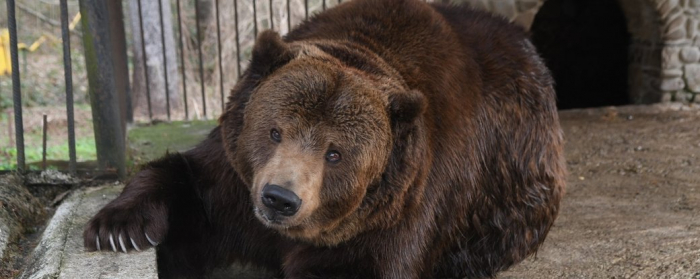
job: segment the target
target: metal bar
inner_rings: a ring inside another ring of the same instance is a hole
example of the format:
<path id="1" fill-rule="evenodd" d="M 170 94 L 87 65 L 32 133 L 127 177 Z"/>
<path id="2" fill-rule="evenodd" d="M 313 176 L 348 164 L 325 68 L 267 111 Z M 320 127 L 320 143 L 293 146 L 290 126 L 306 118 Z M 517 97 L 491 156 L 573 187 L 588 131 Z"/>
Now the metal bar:
<path id="1" fill-rule="evenodd" d="M 158 0 L 159 12 L 160 21 L 160 25 L 163 61 L 164 73 L 165 88 L 166 98 L 166 104 L 167 118 L 169 122 L 171 120 L 170 101 L 170 96 L 168 75 L 167 58 L 166 52 L 165 33 L 164 25 L 163 6 L 162 4 L 163 0 Z"/>
<path id="2" fill-rule="evenodd" d="M 199 5 L 199 0 L 195 0 L 195 15 L 196 27 L 197 31 L 196 35 L 198 49 L 199 65 L 201 92 L 203 111 L 203 115 L 206 120 L 207 114 L 206 106 L 205 91 L 204 79 L 203 66 L 202 50 L 201 41 L 201 37 Z"/>
<path id="3" fill-rule="evenodd" d="M 327 5 L 326 0 L 323 0 L 322 3 L 322 10 L 324 10 L 325 12 Z"/>
<path id="4" fill-rule="evenodd" d="M 66 92 L 66 104 L 68 137 L 69 157 L 69 171 L 72 175 L 76 173 L 76 151 L 75 128 L 73 101 L 72 66 L 70 47 L 70 41 L 69 24 L 67 4 L 67 0 L 60 0 L 61 24 L 62 33 L 63 51 L 64 73 Z"/>
<path id="5" fill-rule="evenodd" d="M 308 4 L 308 0 L 304 0 L 305 14 L 305 19 L 309 20 L 308 19 L 309 9 Z"/>
<path id="6" fill-rule="evenodd" d="M 110 15 L 107 6 L 107 1 L 79 0 L 81 10 L 83 31 L 85 35 L 83 39 L 83 48 L 85 52 L 85 61 L 92 112 L 98 163 L 101 170 L 106 174 L 116 173 L 120 178 L 124 178 L 126 174 L 125 141 L 124 132 L 121 127 L 119 96 L 115 85 L 116 81 L 113 63 L 114 58 L 111 46 Z"/>
<path id="7" fill-rule="evenodd" d="M 177 10 L 178 25 L 179 39 L 179 43 L 180 57 L 182 77 L 183 97 L 185 112 L 185 120 L 189 120 L 188 108 L 187 95 L 186 74 L 185 69 L 184 50 L 183 43 L 182 26 L 181 13 L 180 0 L 176 0 Z"/>
<path id="8" fill-rule="evenodd" d="M 42 124 L 42 169 L 46 171 L 46 159 L 47 139 L 47 115 L 43 113 Z"/>
<path id="9" fill-rule="evenodd" d="M 290 0 L 288 0 L 286 1 L 287 7 L 286 5 L 287 11 L 287 18 L 288 32 L 291 31 L 291 17 L 292 17 L 290 4 Z"/>
<path id="10" fill-rule="evenodd" d="M 223 81 L 224 75 L 223 77 L 222 62 L 222 55 L 221 36 L 220 29 L 219 6 L 219 0 L 216 0 L 215 3 L 216 26 L 217 32 L 217 43 L 218 57 L 219 79 L 220 95 L 221 99 L 221 103 L 222 115 L 223 113 L 225 104 L 224 97 Z"/>
<path id="11" fill-rule="evenodd" d="M 237 68 L 238 78 L 240 78 L 242 74 L 241 72 L 240 53 L 240 45 L 238 19 L 238 15 L 237 0 L 234 0 L 234 18 L 236 33 L 235 31 L 236 47 L 236 58 Z"/>
<path id="12" fill-rule="evenodd" d="M 269 0 L 269 13 L 270 11 L 269 17 L 270 25 L 270 29 L 274 30 L 274 19 L 273 4 L 273 0 Z"/>
<path id="13" fill-rule="evenodd" d="M 12 76 L 13 104 L 15 124 L 15 134 L 17 154 L 17 169 L 21 174 L 25 169 L 25 156 L 23 130 L 22 107 L 20 81 L 20 71 L 18 55 L 18 48 L 16 19 L 15 8 L 15 0 L 6 0 L 8 20 L 8 27 L 10 35 L 10 46 L 11 54 Z"/>
<path id="14" fill-rule="evenodd" d="M 144 73 L 146 94 L 149 117 L 149 120 L 152 120 L 153 118 L 150 94 L 150 85 L 148 72 L 147 59 L 147 55 L 145 45 L 143 22 L 141 0 L 137 0 L 138 9 L 139 23 L 141 43 L 143 68 Z"/>
<path id="15" fill-rule="evenodd" d="M 253 6 L 253 17 L 254 31 L 254 35 L 256 38 L 258 33 L 257 18 L 257 10 L 256 6 L 257 0 L 253 0 L 252 2 Z"/>

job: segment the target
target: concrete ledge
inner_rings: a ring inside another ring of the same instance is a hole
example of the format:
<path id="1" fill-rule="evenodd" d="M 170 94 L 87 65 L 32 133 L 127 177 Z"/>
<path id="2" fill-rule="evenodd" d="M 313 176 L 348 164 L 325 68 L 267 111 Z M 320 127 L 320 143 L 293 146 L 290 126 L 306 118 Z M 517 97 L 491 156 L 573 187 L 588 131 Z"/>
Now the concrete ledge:
<path id="1" fill-rule="evenodd" d="M 80 189 L 72 193 L 59 207 L 47 227 L 39 243 L 27 261 L 27 267 L 20 278 L 32 279 L 39 278 L 157 278 L 157 271 L 155 249 L 150 249 L 142 252 L 126 254 L 122 253 L 116 253 L 84 252 L 82 237 L 83 227 L 97 211 L 121 192 L 123 185 L 105 185 L 100 187 Z"/>

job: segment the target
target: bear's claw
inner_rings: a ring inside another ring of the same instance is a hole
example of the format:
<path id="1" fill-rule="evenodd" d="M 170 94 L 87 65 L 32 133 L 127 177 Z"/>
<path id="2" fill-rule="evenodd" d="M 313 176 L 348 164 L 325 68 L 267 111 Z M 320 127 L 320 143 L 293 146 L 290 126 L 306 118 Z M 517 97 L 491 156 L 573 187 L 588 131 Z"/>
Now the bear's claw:
<path id="1" fill-rule="evenodd" d="M 113 252 L 117 252 L 117 250 L 114 243 L 113 236 L 110 232 L 109 236 L 109 240 L 111 247 L 113 251 Z"/>
<path id="2" fill-rule="evenodd" d="M 123 253 L 127 253 L 127 250 L 122 237 L 122 236 L 121 232 L 118 237 L 119 243 L 119 244 L 121 247 L 121 249 Z"/>
<path id="3" fill-rule="evenodd" d="M 100 235 L 96 236 L 96 249 L 97 251 L 101 251 L 100 240 L 99 241 L 99 236 Z"/>
<path id="4" fill-rule="evenodd" d="M 149 237 L 147 233 L 144 233 L 146 238 L 147 238 L 147 240 L 151 245 L 155 247 L 156 245 L 157 247 L 158 243 L 154 241 Z"/>
<path id="5" fill-rule="evenodd" d="M 140 252 L 141 251 L 140 249 L 135 242 L 133 238 L 130 237 L 129 240 L 130 238 L 131 243 L 135 250 Z"/>

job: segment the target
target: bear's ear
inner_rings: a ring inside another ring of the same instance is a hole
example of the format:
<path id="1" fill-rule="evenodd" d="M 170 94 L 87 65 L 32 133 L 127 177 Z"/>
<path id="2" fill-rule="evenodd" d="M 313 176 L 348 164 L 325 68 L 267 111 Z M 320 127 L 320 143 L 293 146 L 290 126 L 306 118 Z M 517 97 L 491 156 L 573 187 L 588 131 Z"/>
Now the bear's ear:
<path id="1" fill-rule="evenodd" d="M 392 123 L 410 123 L 417 117 L 423 114 L 427 108 L 427 104 L 424 96 L 421 91 L 413 90 L 391 94 L 389 97 L 389 112 L 391 116 Z"/>
<path id="2" fill-rule="evenodd" d="M 265 30 L 257 38 L 252 53 L 252 59 L 249 70 L 252 75 L 258 77 L 264 77 L 268 75 L 278 68 L 291 61 L 294 57 L 294 55 L 289 46 L 281 38 L 278 33 L 272 30 Z"/>

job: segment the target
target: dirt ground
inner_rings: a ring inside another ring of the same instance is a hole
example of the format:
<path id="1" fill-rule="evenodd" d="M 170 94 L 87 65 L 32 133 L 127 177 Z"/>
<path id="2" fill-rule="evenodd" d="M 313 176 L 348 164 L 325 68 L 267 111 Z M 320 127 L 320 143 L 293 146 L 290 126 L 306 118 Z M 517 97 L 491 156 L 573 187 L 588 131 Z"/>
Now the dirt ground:
<path id="1" fill-rule="evenodd" d="M 672 104 L 668 105 L 640 106 L 564 111 L 560 113 L 565 135 L 569 176 L 567 190 L 558 219 L 537 255 L 499 275 L 500 278 L 689 278 L 700 279 L 700 108 Z"/>
<path id="2" fill-rule="evenodd" d="M 688 106 L 676 104 L 561 111 L 560 115 L 566 141 L 566 155 L 569 173 L 568 187 L 559 216 L 547 239 L 536 256 L 498 275 L 499 278 L 687 278 L 700 279 L 700 105 Z"/>

